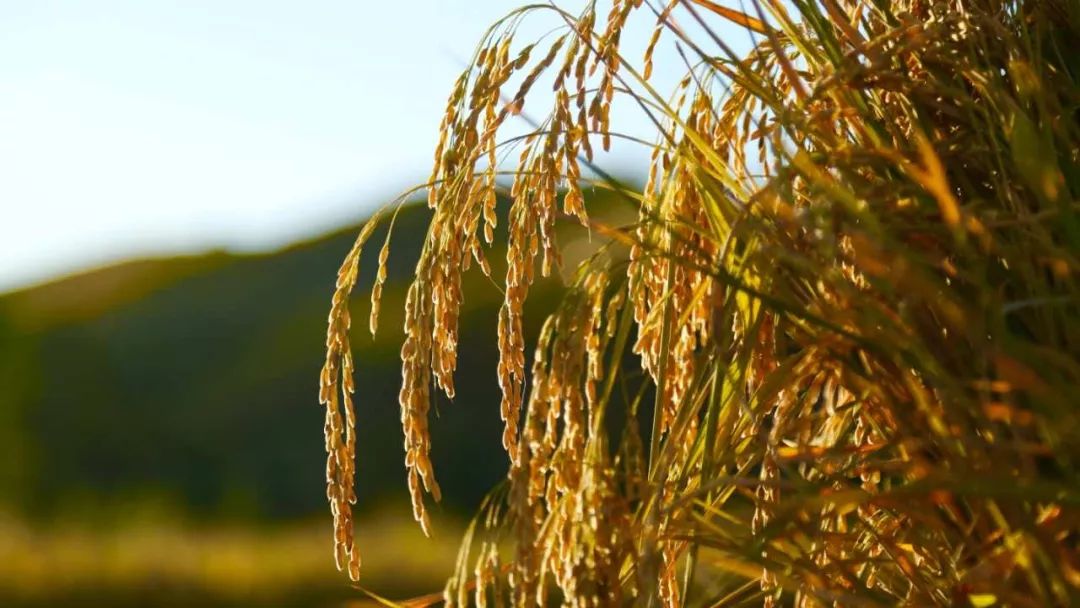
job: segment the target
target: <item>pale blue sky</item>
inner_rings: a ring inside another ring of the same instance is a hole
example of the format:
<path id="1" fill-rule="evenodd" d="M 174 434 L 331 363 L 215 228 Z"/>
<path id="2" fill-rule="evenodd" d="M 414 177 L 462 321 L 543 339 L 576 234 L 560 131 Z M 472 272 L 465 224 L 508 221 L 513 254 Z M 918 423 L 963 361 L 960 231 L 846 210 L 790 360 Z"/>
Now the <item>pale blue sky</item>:
<path id="1" fill-rule="evenodd" d="M 0 0 L 0 291 L 127 257 L 203 250 L 216 246 L 250 251 L 275 247 L 361 218 L 372 206 L 426 175 L 441 113 L 451 84 L 487 25 L 519 3 L 512 0 L 425 0 L 421 1 L 317 0 L 278 3 L 266 0 Z M 643 46 L 652 22 L 644 19 L 626 44 Z M 640 169 L 632 153 L 618 158 L 624 172 Z M 545 32 L 552 23 L 540 21 L 522 34 Z M 564 1 L 560 5 L 576 11 L 584 2 Z"/>

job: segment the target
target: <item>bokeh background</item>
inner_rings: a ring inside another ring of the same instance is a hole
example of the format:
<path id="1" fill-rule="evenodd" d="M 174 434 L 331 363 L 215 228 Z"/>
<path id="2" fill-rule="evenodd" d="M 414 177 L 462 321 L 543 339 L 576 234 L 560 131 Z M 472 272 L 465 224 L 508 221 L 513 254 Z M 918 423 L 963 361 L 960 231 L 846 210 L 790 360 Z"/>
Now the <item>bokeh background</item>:
<path id="1" fill-rule="evenodd" d="M 362 602 L 365 596 L 334 570 L 324 480 L 323 412 L 316 399 L 329 299 L 337 268 L 365 217 L 401 189 L 425 179 L 448 90 L 489 25 L 515 7 L 514 1 L 434 0 L 406 2 L 203 0 L 184 2 L 45 0 L 37 2 L 0 1 L 0 412 L 0 605 L 337 605 Z M 439 590 L 452 564 L 462 529 L 479 501 L 505 474 L 495 377 L 495 313 L 502 294 L 479 275 L 467 277 L 457 398 L 435 404 L 433 458 L 446 496 L 435 512 L 435 538 L 423 539 L 405 503 L 398 401 L 402 299 L 429 217 L 422 206 L 407 206 L 397 220 L 378 340 L 355 331 L 359 416 L 359 537 L 365 558 L 361 584 L 386 596 L 405 597 Z M 642 151 L 624 145 L 599 160 L 606 168 L 631 181 L 645 161 Z M 561 276 L 536 286 L 527 316 L 534 330 L 560 291 Z M 551 10 L 521 23 L 520 41 L 547 35 L 561 22 Z M 647 137 L 651 125 L 631 107 L 616 105 L 614 122 Z M 654 24 L 632 23 L 623 45 L 628 55 L 641 55 Z M 567 266 L 591 247 L 588 233 L 566 226 Z M 684 72 L 659 57 L 654 81 L 662 91 Z M 356 296 L 356 318 L 367 319 L 367 297 L 362 286 Z M 363 258 L 360 285 L 370 285 L 375 259 Z M 596 208 L 615 214 L 614 206 L 593 193 Z M 559 3 L 575 12 L 581 2 Z"/>

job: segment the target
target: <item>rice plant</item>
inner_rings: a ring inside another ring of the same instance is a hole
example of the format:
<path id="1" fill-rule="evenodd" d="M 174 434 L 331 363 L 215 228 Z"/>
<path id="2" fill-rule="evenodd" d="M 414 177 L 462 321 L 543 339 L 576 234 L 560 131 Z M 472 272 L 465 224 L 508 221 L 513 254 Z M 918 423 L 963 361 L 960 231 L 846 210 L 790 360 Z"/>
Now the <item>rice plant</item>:
<path id="1" fill-rule="evenodd" d="M 499 381 L 508 475 L 470 529 L 444 594 L 446 605 L 697 606 L 1080 605 L 1080 147 L 1080 4 L 1072 0 L 747 0 L 734 6 L 706 0 L 615 0 L 574 15 L 551 3 L 523 6 L 490 28 L 450 94 L 426 191 L 432 219 L 407 300 L 400 404 L 413 515 L 428 530 L 427 501 L 440 499 L 427 433 L 433 389 L 453 398 L 462 274 L 474 263 L 506 293 L 498 322 Z M 340 270 L 328 331 L 320 398 L 326 406 L 327 475 L 339 566 L 357 578 L 361 560 L 352 536 L 354 413 L 348 301 L 362 248 L 377 223 L 392 218 L 392 206 L 370 220 Z M 561 264 L 555 228 L 562 222 L 580 222 L 600 245 L 581 265 L 534 345 L 524 342 L 522 308 L 537 272 L 546 275 Z M 643 144 L 611 122 L 614 104 L 631 104 L 656 125 L 647 182 L 639 189 L 614 181 L 593 164 L 594 149 Z M 627 226 L 589 218 L 588 190 L 613 188 L 639 219 Z M 651 74 L 656 53 L 672 53 L 686 67 L 675 91 L 656 91 Z M 644 57 L 623 51 L 620 34 L 632 19 L 656 24 Z M 539 13 L 556 16 L 562 28 L 539 40 L 516 40 L 518 23 Z M 540 116 L 527 135 L 502 135 L 527 116 Z M 371 331 L 376 325 L 382 269 L 372 292 Z M 729 43 L 731 30 L 753 41 L 742 54 Z M 505 263 L 487 257 L 504 239 Z M 378 253 L 385 268 L 389 239 Z"/>

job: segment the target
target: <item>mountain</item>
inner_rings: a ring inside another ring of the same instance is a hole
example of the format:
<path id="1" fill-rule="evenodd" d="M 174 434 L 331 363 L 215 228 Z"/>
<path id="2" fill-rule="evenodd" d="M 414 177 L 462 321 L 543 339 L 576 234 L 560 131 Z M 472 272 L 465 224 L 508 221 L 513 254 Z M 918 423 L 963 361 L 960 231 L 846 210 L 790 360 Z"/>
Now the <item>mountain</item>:
<path id="1" fill-rule="evenodd" d="M 205 255 L 136 261 L 100 269 L 0 297 L 0 499 L 7 509 L 36 518 L 69 511 L 107 510 L 132 503 L 151 502 L 203 516 L 284 518 L 324 511 L 323 409 L 317 402 L 317 380 L 323 357 L 326 318 L 337 269 L 359 230 L 354 226 L 274 253 L 253 256 L 214 251 Z M 403 450 L 397 401 L 403 298 L 423 242 L 430 211 L 418 204 L 403 207 L 394 230 L 378 340 L 367 334 L 368 294 L 385 228 L 377 230 L 362 258 L 360 280 L 353 301 L 358 419 L 358 481 L 360 509 L 404 492 Z M 496 373 L 496 315 L 502 295 L 493 283 L 474 269 L 465 275 L 456 399 L 438 398 L 432 412 L 433 458 L 449 509 L 469 509 L 505 475 L 507 460 L 501 449 Z M 561 288 L 559 276 L 537 282 L 526 313 L 527 331 L 534 335 Z M 592 246 L 584 229 L 565 221 L 559 235 L 564 244 L 577 238 L 586 250 Z M 495 248 L 490 254 L 497 275 L 504 252 Z"/>

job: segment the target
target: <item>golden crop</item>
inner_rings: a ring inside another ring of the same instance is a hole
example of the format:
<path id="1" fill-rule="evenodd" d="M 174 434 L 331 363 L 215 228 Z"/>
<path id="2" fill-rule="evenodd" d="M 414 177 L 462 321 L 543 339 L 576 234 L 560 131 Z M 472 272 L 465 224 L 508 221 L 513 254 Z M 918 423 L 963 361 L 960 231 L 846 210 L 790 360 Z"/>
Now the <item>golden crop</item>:
<path id="1" fill-rule="evenodd" d="M 800 606 L 957 605 L 1062 606 L 1080 603 L 1080 265 L 1079 76 L 1080 6 L 1065 0 L 750 0 L 741 11 L 702 0 L 616 0 L 574 16 L 553 5 L 534 5 L 513 12 L 490 29 L 450 95 L 426 192 L 433 216 L 406 305 L 401 406 L 410 493 L 416 518 L 427 529 L 425 493 L 438 500 L 427 424 L 432 385 L 453 397 L 462 273 L 474 262 L 492 277 L 487 257 L 500 221 L 506 221 L 505 299 L 498 319 L 499 381 L 509 467 L 507 487 L 487 501 L 480 530 L 471 530 L 445 594 L 446 605 L 545 605 L 553 600 L 572 606 L 790 604 Z M 328 492 L 336 524 L 339 565 L 356 578 L 360 555 L 352 540 L 354 446 L 348 299 L 356 281 L 357 259 L 380 214 L 364 230 L 340 272 L 330 318 L 321 399 L 327 406 Z M 588 226 L 601 245 L 577 269 L 564 301 L 549 317 L 529 359 L 522 324 L 523 305 L 538 268 L 545 277 L 561 264 L 555 223 L 568 220 Z M 614 103 L 634 104 L 657 125 L 648 180 L 640 190 L 610 180 L 592 164 L 594 148 L 641 141 L 617 132 L 609 111 Z M 619 227 L 589 218 L 583 187 L 612 188 L 639 214 L 637 222 Z M 668 98 L 652 87 L 653 54 L 667 50 L 683 59 L 687 74 Z M 515 41 L 516 23 L 537 12 L 556 15 L 563 29 L 525 47 Z M 629 19 L 650 19 L 657 24 L 642 61 L 626 56 L 619 40 Z M 527 136 L 501 140 L 500 130 L 539 98 L 552 108 Z M 750 53 L 738 55 L 720 33 L 734 30 L 756 41 Z M 517 168 L 503 170 L 505 155 L 517 152 Z M 648 433 L 639 431 L 638 416 L 651 416 Z M 373 332 L 381 278 L 373 291 Z"/>

